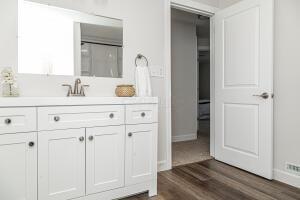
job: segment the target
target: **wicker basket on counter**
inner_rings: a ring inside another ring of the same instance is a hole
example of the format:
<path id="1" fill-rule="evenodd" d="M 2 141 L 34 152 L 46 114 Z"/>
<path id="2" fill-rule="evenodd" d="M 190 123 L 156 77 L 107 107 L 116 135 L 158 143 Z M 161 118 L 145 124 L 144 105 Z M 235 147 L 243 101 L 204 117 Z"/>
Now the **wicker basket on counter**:
<path id="1" fill-rule="evenodd" d="M 118 85 L 116 88 L 115 92 L 116 96 L 121 97 L 133 97 L 135 94 L 135 89 L 133 85 Z"/>

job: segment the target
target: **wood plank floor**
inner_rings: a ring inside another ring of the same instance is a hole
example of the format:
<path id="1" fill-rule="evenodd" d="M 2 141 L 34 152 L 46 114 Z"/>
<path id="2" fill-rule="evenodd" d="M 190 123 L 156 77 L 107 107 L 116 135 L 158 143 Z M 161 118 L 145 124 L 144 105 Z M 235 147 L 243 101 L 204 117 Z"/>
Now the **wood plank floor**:
<path id="1" fill-rule="evenodd" d="M 219 162 L 214 160 L 209 160 L 199 163 L 191 164 L 177 167 L 169 171 L 159 173 L 158 180 L 158 196 L 150 198 L 148 198 L 147 194 L 142 194 L 125 199 L 127 200 L 204 200 L 300 200 L 300 189 L 295 188 L 276 181 L 270 181 L 259 177 L 238 169 Z"/>

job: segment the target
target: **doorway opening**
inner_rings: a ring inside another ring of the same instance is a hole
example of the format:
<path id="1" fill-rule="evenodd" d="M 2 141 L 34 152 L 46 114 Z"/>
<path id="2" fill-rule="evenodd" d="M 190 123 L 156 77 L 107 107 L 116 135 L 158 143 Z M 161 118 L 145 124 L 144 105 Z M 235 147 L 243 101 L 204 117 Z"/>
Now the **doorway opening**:
<path id="1" fill-rule="evenodd" d="M 172 167 L 208 160 L 212 158 L 210 152 L 210 118 L 211 86 L 210 82 L 211 72 L 211 55 L 210 42 L 211 40 L 210 21 L 209 17 L 172 8 L 171 11 L 171 67 L 172 109 Z"/>

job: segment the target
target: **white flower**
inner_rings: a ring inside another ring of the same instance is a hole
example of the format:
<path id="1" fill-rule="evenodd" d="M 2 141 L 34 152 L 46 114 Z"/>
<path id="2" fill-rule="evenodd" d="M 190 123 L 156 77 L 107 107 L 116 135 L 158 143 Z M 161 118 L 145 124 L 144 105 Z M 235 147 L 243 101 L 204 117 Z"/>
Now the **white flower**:
<path id="1" fill-rule="evenodd" d="M 14 74 L 11 68 L 5 68 L 1 71 L 1 75 L 2 83 L 13 84 L 14 84 L 15 80 Z"/>

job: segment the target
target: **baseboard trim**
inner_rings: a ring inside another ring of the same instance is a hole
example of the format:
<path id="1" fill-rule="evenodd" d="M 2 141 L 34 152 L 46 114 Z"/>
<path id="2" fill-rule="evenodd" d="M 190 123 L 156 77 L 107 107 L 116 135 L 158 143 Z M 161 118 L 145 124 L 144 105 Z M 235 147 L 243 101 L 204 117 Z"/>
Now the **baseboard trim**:
<path id="1" fill-rule="evenodd" d="M 167 161 L 165 160 L 161 161 L 158 161 L 158 165 L 157 168 L 158 172 L 165 171 L 169 170 L 167 163 Z"/>
<path id="2" fill-rule="evenodd" d="M 295 187 L 300 188 L 300 176 L 295 175 L 278 169 L 275 169 L 273 170 L 274 174 L 274 179 L 278 181 L 282 182 Z"/>
<path id="3" fill-rule="evenodd" d="M 188 134 L 177 136 L 172 136 L 172 142 L 180 142 L 185 141 L 196 140 L 197 138 L 197 133 L 191 133 L 193 134 Z"/>

